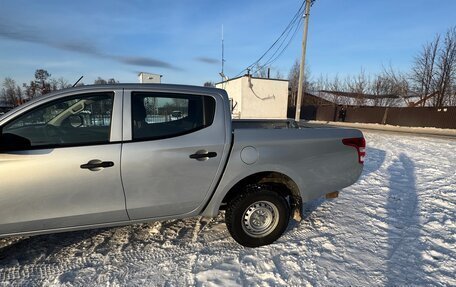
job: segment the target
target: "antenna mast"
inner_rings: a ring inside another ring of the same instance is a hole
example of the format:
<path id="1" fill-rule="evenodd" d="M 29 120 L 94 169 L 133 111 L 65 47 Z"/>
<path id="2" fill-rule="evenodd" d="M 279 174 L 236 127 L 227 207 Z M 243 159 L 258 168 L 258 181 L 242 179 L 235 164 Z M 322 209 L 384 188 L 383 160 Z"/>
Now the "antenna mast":
<path id="1" fill-rule="evenodd" d="M 225 63 L 224 54 L 224 27 L 222 23 L 222 28 L 221 47 L 222 51 L 221 58 L 221 71 L 220 75 L 222 79 L 222 82 L 225 81 L 224 68 L 224 61 Z"/>

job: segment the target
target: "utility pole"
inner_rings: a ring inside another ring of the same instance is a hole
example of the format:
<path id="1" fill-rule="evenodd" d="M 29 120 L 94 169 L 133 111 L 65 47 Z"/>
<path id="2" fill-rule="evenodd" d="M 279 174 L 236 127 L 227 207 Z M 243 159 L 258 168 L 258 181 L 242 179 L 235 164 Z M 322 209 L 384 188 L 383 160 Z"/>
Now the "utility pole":
<path id="1" fill-rule="evenodd" d="M 304 71 L 305 63 L 306 49 L 307 41 L 308 27 L 310 12 L 310 8 L 312 0 L 304 0 L 306 1 L 305 8 L 305 12 L 304 16 L 305 20 L 304 26 L 302 46 L 302 52 L 300 64 L 300 70 L 298 88 L 298 93 L 297 97 L 296 108 L 295 121 L 300 121 L 301 106 L 303 91 Z"/>

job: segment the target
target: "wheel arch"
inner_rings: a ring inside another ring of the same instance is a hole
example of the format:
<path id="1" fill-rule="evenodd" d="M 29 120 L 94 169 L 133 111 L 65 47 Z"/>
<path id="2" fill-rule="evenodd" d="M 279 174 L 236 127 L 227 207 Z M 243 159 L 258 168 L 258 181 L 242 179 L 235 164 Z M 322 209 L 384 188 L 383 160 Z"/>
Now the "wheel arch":
<path id="1" fill-rule="evenodd" d="M 221 202 L 219 209 L 223 209 L 229 201 L 233 199 L 242 192 L 245 186 L 258 184 L 261 185 L 267 185 L 272 186 L 275 191 L 285 197 L 289 196 L 289 202 L 291 210 L 291 213 L 295 219 L 300 220 L 302 208 L 302 197 L 298 186 L 294 180 L 288 176 L 282 173 L 273 171 L 264 171 L 249 175 L 239 181 L 226 193 Z"/>

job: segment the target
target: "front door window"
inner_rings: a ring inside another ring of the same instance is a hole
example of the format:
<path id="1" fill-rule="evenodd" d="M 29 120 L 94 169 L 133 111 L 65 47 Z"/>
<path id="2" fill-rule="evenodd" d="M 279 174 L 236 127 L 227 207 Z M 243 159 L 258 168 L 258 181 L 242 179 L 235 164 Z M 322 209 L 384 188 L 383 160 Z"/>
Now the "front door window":
<path id="1" fill-rule="evenodd" d="M 0 150 L 21 150 L 43 148 L 53 148 L 63 146 L 73 146 L 108 143 L 110 139 L 112 107 L 113 107 L 113 93 L 97 93 L 95 94 L 89 94 L 79 95 L 50 102 L 36 108 L 7 123 L 1 130 L 0 146 Z"/>

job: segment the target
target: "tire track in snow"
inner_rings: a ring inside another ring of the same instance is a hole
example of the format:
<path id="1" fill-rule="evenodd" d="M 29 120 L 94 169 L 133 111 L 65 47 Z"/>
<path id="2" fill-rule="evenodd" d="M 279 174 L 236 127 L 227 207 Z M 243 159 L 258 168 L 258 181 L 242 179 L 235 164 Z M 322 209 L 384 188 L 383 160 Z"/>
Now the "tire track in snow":
<path id="1" fill-rule="evenodd" d="M 141 250 L 123 250 L 128 241 L 121 238 L 127 238 L 130 231 L 122 228 L 117 228 L 113 231 L 97 235 L 91 239 L 99 243 L 89 248 L 92 250 L 104 249 L 101 245 L 109 245 L 110 250 L 105 256 L 95 251 L 89 254 L 102 255 L 98 258 L 91 256 L 64 258 L 60 258 L 59 263 L 39 263 L 25 264 L 18 266 L 4 267 L 0 267 L 0 282 L 6 282 L 23 280 L 28 279 L 40 280 L 56 276 L 71 271 L 79 270 L 90 267 L 99 267 L 105 265 L 105 262 L 111 262 L 121 257 L 123 262 L 128 262 L 127 267 L 131 267 L 147 265 L 157 265 L 168 260 L 177 260 L 182 257 L 195 254 L 199 254 L 211 248 L 207 244 L 219 239 L 219 234 L 223 232 L 204 237 L 203 242 L 195 242 L 198 232 L 188 228 L 175 239 L 182 244 L 174 244 L 165 240 L 164 247 L 158 248 L 152 244 L 150 246 L 153 250 L 148 250 L 147 246 Z M 228 242 L 216 242 L 217 248 L 221 248 L 220 256 L 232 253 L 228 250 L 232 250 L 239 246 L 231 238 Z M 109 244 L 108 241 L 111 237 L 121 237 L 120 244 Z M 191 221 L 194 226 L 200 225 L 200 218 Z M 190 261 L 189 266 L 194 265 Z"/>

